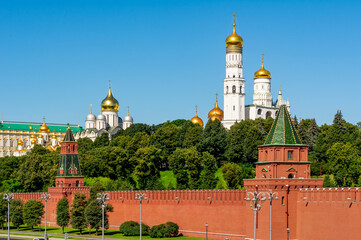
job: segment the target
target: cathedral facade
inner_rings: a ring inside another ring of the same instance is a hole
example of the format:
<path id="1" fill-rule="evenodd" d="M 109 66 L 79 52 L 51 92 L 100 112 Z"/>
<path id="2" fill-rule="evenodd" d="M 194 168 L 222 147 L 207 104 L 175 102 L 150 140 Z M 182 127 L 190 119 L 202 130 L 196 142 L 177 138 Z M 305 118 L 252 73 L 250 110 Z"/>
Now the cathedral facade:
<path id="1" fill-rule="evenodd" d="M 85 122 L 85 130 L 80 131 L 76 132 L 75 136 L 74 136 L 76 140 L 82 138 L 88 137 L 93 141 L 104 132 L 108 133 L 110 138 L 121 129 L 125 130 L 126 128 L 130 127 L 133 123 L 133 118 L 129 114 L 129 108 L 128 110 L 128 114 L 124 117 L 124 121 L 118 114 L 119 108 L 119 104 L 118 100 L 114 98 L 111 90 L 111 86 L 109 86 L 108 94 L 101 103 L 101 112 L 97 117 L 92 113 L 92 109 L 90 109 L 90 113 L 87 116 Z"/>

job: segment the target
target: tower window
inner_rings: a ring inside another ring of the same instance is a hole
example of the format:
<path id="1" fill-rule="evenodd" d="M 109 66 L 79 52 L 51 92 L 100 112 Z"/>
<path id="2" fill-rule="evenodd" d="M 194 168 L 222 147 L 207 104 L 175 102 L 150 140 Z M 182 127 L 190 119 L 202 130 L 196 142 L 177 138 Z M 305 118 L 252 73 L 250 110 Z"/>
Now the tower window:
<path id="1" fill-rule="evenodd" d="M 260 115 L 261 115 L 262 111 L 261 109 L 258 109 L 257 114 Z"/>
<path id="2" fill-rule="evenodd" d="M 235 75 L 233 75 L 233 78 L 235 78 Z"/>
<path id="3" fill-rule="evenodd" d="M 235 111 L 235 106 L 233 104 L 233 111 Z"/>
<path id="4" fill-rule="evenodd" d="M 293 151 L 289 150 L 288 153 L 288 159 L 292 160 L 293 158 Z"/>
<path id="5" fill-rule="evenodd" d="M 240 93 L 242 93 L 242 86 L 240 86 Z"/>
<path id="6" fill-rule="evenodd" d="M 226 93 L 228 93 L 229 89 L 228 85 L 227 87 L 226 85 Z"/>
<path id="7" fill-rule="evenodd" d="M 236 93 L 236 86 L 234 84 L 232 87 L 232 93 Z"/>

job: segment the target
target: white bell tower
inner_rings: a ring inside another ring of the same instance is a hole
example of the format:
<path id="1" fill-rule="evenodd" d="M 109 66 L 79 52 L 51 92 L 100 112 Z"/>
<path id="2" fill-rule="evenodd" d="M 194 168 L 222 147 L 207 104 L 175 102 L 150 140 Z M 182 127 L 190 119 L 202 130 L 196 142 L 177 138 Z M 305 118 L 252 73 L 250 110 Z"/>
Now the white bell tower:
<path id="1" fill-rule="evenodd" d="M 228 129 L 235 123 L 245 119 L 245 80 L 243 77 L 243 58 L 242 54 L 243 46 L 243 38 L 236 33 L 235 25 L 235 19 L 236 15 L 233 14 L 234 19 L 233 28 L 233 33 L 227 37 L 226 42 L 226 76 L 224 80 L 224 118 L 222 122 L 224 126 Z"/>

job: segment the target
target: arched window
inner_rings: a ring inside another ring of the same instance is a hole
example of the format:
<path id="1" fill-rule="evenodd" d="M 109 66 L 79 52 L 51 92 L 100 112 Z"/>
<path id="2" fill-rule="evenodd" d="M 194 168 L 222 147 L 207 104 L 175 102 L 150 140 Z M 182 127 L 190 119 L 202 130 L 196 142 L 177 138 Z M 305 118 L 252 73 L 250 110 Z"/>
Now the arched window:
<path id="1" fill-rule="evenodd" d="M 235 111 L 235 106 L 233 104 L 233 111 Z"/>
<path id="2" fill-rule="evenodd" d="M 232 87 L 232 93 L 236 93 L 236 86 L 234 84 Z"/>
<path id="3" fill-rule="evenodd" d="M 263 174 L 263 178 L 266 178 L 266 174 Z"/>
<path id="4" fill-rule="evenodd" d="M 240 86 L 240 93 L 242 93 L 242 86 Z"/>
<path id="5" fill-rule="evenodd" d="M 262 110 L 260 109 L 258 109 L 257 114 L 260 115 L 262 114 Z"/>
<path id="6" fill-rule="evenodd" d="M 294 178 L 294 174 L 292 173 L 291 172 L 288 176 L 289 180 L 290 179 Z"/>
<path id="7" fill-rule="evenodd" d="M 226 93 L 228 93 L 229 89 L 228 85 L 227 87 L 226 85 Z"/>
<path id="8" fill-rule="evenodd" d="M 266 119 L 272 116 L 270 115 L 272 114 L 269 110 L 266 114 Z"/>
<path id="9" fill-rule="evenodd" d="M 79 180 L 77 180 L 76 183 L 76 187 L 79 187 Z"/>
<path id="10" fill-rule="evenodd" d="M 233 78 L 235 78 L 235 75 L 233 75 Z"/>

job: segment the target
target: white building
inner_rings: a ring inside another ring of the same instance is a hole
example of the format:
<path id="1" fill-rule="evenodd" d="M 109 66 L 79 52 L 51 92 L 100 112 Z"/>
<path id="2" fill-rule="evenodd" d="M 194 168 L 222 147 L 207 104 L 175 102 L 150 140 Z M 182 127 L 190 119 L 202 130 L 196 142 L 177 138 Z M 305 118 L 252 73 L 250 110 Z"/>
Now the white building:
<path id="1" fill-rule="evenodd" d="M 228 129 L 234 124 L 245 119 L 254 119 L 261 118 L 265 119 L 269 117 L 275 117 L 280 105 L 286 105 L 290 111 L 289 101 L 285 101 L 282 96 L 281 90 L 279 90 L 279 94 L 277 100 L 273 102 L 271 91 L 271 75 L 269 71 L 264 68 L 263 57 L 262 53 L 262 63 L 261 67 L 254 75 L 254 86 L 253 103 L 250 105 L 245 105 L 245 80 L 243 76 L 243 38 L 237 34 L 235 27 L 236 25 L 234 20 L 233 27 L 233 32 L 226 40 L 226 76 L 224 80 L 224 115 L 221 119 L 224 126 Z"/>
<path id="2" fill-rule="evenodd" d="M 92 112 L 92 108 L 90 108 L 90 112 L 87 116 L 85 122 L 85 130 L 77 132 L 74 136 L 76 140 L 80 138 L 88 137 L 93 141 L 104 132 L 109 133 L 109 138 L 121 129 L 125 129 L 129 127 L 133 124 L 133 118 L 129 114 L 129 107 L 128 110 L 128 115 L 124 119 L 124 123 L 118 114 L 119 106 L 119 102 L 112 96 L 111 86 L 109 86 L 108 94 L 101 104 L 101 113 L 96 117 Z"/>

